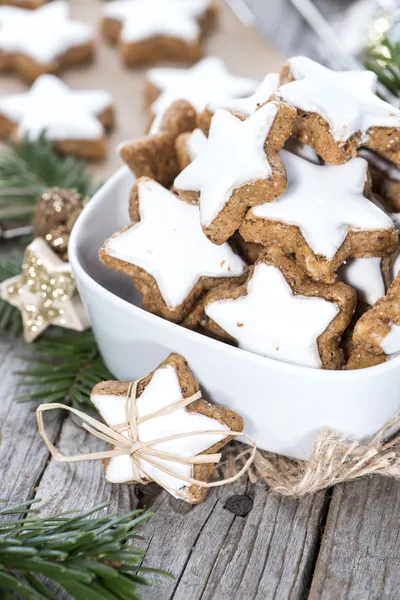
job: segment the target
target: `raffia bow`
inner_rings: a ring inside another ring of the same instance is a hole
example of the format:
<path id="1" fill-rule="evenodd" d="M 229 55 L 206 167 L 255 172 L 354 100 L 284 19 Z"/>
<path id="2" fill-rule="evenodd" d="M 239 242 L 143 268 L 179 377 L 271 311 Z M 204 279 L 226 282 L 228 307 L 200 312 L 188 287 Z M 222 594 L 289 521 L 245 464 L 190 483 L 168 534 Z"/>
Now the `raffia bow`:
<path id="1" fill-rule="evenodd" d="M 129 384 L 125 406 L 126 423 L 111 427 L 76 409 L 59 403 L 43 404 L 39 405 L 36 412 L 39 432 L 55 460 L 68 463 L 95 460 L 100 460 L 125 455 L 129 455 L 132 461 L 135 482 L 146 484 L 153 480 L 168 491 L 169 487 L 148 474 L 142 464 L 146 463 L 171 476 L 188 484 L 206 488 L 216 487 L 233 483 L 238 479 L 250 468 L 256 453 L 256 442 L 245 433 L 228 430 L 205 430 L 175 434 L 145 442 L 139 440 L 138 429 L 140 424 L 154 418 L 165 416 L 187 406 L 201 398 L 201 392 L 199 392 L 143 417 L 138 417 L 136 402 L 137 396 L 137 387 L 140 379 Z M 153 459 L 192 465 L 207 464 L 218 464 L 221 458 L 221 454 L 202 454 L 190 457 L 183 457 L 153 448 L 160 443 L 199 435 L 223 435 L 224 438 L 241 436 L 247 439 L 252 447 L 251 454 L 240 471 L 233 475 L 220 481 L 207 482 L 188 477 L 177 473 Z M 46 432 L 43 419 L 43 413 L 55 409 L 65 410 L 79 417 L 83 422 L 83 428 L 96 437 L 108 443 L 115 448 L 111 450 L 72 456 L 65 456 L 53 445 Z M 141 476 L 142 472 L 146 479 Z"/>

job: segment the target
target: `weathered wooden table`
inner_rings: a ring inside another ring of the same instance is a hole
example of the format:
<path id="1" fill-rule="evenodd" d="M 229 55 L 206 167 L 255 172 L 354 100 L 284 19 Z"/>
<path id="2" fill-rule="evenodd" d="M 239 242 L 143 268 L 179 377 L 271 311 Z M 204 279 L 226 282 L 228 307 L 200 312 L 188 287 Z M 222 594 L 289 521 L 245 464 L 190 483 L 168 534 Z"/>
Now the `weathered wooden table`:
<path id="1" fill-rule="evenodd" d="M 13 373 L 24 365 L 20 358 L 22 344 L 10 335 L 3 335 L 0 342 L 0 498 L 7 498 L 11 504 L 41 497 L 45 515 L 71 509 L 88 509 L 104 501 L 111 502 L 110 509 L 124 513 L 139 507 L 151 509 L 156 515 L 143 526 L 144 546 L 149 551 L 149 564 L 170 571 L 177 579 L 158 577 L 154 586 L 143 591 L 143 599 L 173 600 L 293 600 L 307 598 L 318 600 L 344 599 L 349 600 L 394 600 L 399 597 L 400 581 L 400 483 L 377 476 L 337 487 L 327 492 L 300 500 L 283 498 L 269 492 L 264 485 L 250 485 L 246 479 L 226 488 L 212 489 L 203 505 L 190 507 L 155 487 L 114 486 L 104 482 L 101 463 L 61 464 L 53 461 L 37 432 L 35 415 L 32 406 L 15 402 L 17 380 Z M 69 417 L 58 417 L 49 426 L 50 435 L 62 452 L 72 454 L 99 448 L 101 444 L 94 440 Z M 236 516 L 225 507 L 226 501 L 237 494 L 246 495 L 253 501 L 253 507 L 246 517 Z"/>
<path id="2" fill-rule="evenodd" d="M 37 432 L 35 415 L 31 405 L 15 403 L 17 379 L 13 372 L 25 366 L 19 357 L 24 345 L 11 335 L 2 334 L 0 341 L 0 496 L 13 504 L 36 498 L 43 499 L 42 513 L 51 514 L 70 509 L 88 509 L 104 501 L 110 502 L 110 511 L 127 512 L 137 507 L 150 509 L 156 514 L 143 528 L 144 546 L 149 552 L 149 564 L 171 572 L 177 579 L 157 578 L 154 587 L 143 590 L 143 598 L 157 600 L 255 600 L 311 598 L 315 600 L 350 599 L 359 600 L 396 600 L 400 594 L 400 483 L 377 477 L 339 486 L 332 490 L 299 501 L 282 498 L 269 492 L 264 485 L 250 485 L 245 478 L 233 486 L 211 490 L 205 504 L 191 508 L 155 487 L 113 486 L 104 482 L 101 463 L 61 464 L 53 461 Z M 101 45 L 98 67 L 69 72 L 64 79 L 77 87 L 101 87 L 103 79 L 116 95 L 120 122 L 109 145 L 140 133 L 143 127 L 143 114 L 140 110 L 142 73 L 128 73 L 117 64 L 113 50 Z M 209 43 L 211 51 L 224 57 L 235 72 L 260 77 L 268 70 L 277 69 L 283 60 L 256 33 L 245 30 L 226 9 L 224 10 L 220 34 Z M 71 454 L 90 451 L 101 446 L 65 414 L 53 420 L 49 427 L 50 435 L 62 452 Z M 226 501 L 236 495 L 247 495 L 254 505 L 246 517 L 236 516 L 225 507 Z M 75 15 L 88 19 L 99 7 L 99 0 L 71 1 Z M 2 77 L 0 81 L 0 92 L 25 88 L 14 77 Z M 111 152 L 108 164 L 99 168 L 102 177 L 116 169 L 117 160 Z M 11 250 L 11 245 L 0 244 L 1 255 Z"/>

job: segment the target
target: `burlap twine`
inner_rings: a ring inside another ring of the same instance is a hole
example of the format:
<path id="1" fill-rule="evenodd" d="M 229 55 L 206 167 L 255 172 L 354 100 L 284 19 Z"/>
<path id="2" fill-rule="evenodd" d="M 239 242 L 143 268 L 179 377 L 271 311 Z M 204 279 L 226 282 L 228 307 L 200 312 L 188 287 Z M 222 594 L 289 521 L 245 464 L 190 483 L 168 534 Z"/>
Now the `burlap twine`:
<path id="1" fill-rule="evenodd" d="M 321 432 L 314 445 L 311 458 L 306 462 L 263 451 L 257 450 L 253 463 L 247 473 L 251 482 L 265 482 L 271 490 L 285 496 L 300 497 L 318 492 L 337 484 L 350 481 L 368 475 L 377 474 L 400 479 L 400 412 L 368 443 L 364 444 L 350 441 L 329 428 Z M 238 444 L 229 447 L 224 462 L 220 466 L 225 476 L 229 477 L 247 457 L 249 450 L 238 451 Z"/>

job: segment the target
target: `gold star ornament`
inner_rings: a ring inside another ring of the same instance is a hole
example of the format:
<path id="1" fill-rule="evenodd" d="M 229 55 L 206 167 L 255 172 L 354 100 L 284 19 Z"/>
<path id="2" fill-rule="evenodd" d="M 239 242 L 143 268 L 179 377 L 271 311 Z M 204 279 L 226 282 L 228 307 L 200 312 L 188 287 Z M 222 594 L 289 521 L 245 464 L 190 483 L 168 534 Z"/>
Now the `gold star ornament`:
<path id="1" fill-rule="evenodd" d="M 58 326 L 77 331 L 83 331 L 88 328 L 90 324 L 81 300 L 77 292 L 75 280 L 69 265 L 61 260 L 42 238 L 37 238 L 26 248 L 21 274 L 11 278 L 0 284 L 0 297 L 21 311 L 24 330 L 24 337 L 27 343 L 31 343 L 51 325 Z"/>

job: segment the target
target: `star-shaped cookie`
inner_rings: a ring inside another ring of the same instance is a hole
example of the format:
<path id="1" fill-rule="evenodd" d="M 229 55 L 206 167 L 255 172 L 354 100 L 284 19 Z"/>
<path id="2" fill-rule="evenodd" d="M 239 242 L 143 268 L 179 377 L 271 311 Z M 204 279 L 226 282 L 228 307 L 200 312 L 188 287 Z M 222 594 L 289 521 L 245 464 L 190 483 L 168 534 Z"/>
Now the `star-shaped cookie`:
<path id="1" fill-rule="evenodd" d="M 105 128 L 111 127 L 113 123 L 113 112 L 111 96 L 107 91 L 79 91 L 71 90 L 57 77 L 53 75 L 42 75 L 34 83 L 29 92 L 0 97 L 0 136 L 3 140 L 12 134 L 19 140 L 25 135 L 31 140 L 37 140 L 43 132 L 49 140 L 54 141 L 56 147 L 59 151 L 73 154 L 90 159 L 103 158 L 106 152 Z"/>
<path id="2" fill-rule="evenodd" d="M 388 356 L 400 353 L 400 272 L 389 288 L 386 295 L 378 300 L 371 309 L 363 314 L 356 324 L 353 336 L 355 343 L 362 347 L 366 351 L 375 355 L 381 355 Z"/>
<path id="3" fill-rule="evenodd" d="M 87 24 L 70 20 L 68 1 L 58 0 L 41 7 L 34 11 L 11 7 L 0 7 L 0 71 L 14 71 L 28 81 L 32 81 L 42 74 L 57 72 L 67 67 L 85 62 L 92 59 L 94 52 L 92 28 Z"/>
<path id="4" fill-rule="evenodd" d="M 24 9 L 28 9 L 32 10 L 36 9 L 40 7 L 44 4 L 50 0 L 1 0 L 0 4 L 3 5 L 13 6 Z"/>
<path id="5" fill-rule="evenodd" d="M 295 109 L 283 103 L 271 102 L 263 106 L 244 121 L 227 111 L 219 109 L 212 118 L 208 141 L 203 151 L 175 180 L 174 185 L 180 196 L 189 201 L 198 201 L 200 205 L 200 218 L 204 233 L 216 244 L 224 243 L 240 226 L 248 209 L 252 206 L 266 202 L 271 202 L 285 191 L 287 183 L 285 170 L 279 156 L 278 152 L 290 134 L 295 116 Z"/>
<path id="6" fill-rule="evenodd" d="M 377 78 L 371 71 L 355 71 L 335 72 L 306 57 L 293 57 L 287 62 L 281 73 L 281 85 L 274 96 L 294 106 L 299 110 L 294 130 L 295 135 L 307 144 L 312 146 L 325 161 L 332 164 L 340 164 L 355 156 L 358 148 L 364 146 L 376 151 L 384 156 L 387 152 L 393 162 L 400 163 L 400 111 L 374 94 Z"/>
<path id="7" fill-rule="evenodd" d="M 251 96 L 242 98 L 238 97 L 213 98 L 212 100 L 199 116 L 198 121 L 201 128 L 206 134 L 209 130 L 212 116 L 218 108 L 223 108 L 232 112 L 237 116 L 248 117 L 264 104 L 269 101 L 279 85 L 279 74 L 275 73 L 265 75 L 265 77 Z"/>
<path id="8" fill-rule="evenodd" d="M 242 276 L 245 271 L 245 264 L 227 243 L 219 247 L 214 245 L 204 236 L 200 224 L 198 206 L 185 202 L 149 178 L 141 178 L 133 188 L 131 199 L 131 218 L 134 224 L 108 239 L 100 251 L 100 258 L 106 265 L 132 277 L 136 286 L 144 293 L 145 306 L 153 312 L 173 321 L 180 322 L 193 306 L 205 290 L 212 288 L 228 279 Z"/>
<path id="9" fill-rule="evenodd" d="M 342 333 L 349 323 L 355 307 L 355 291 L 341 283 L 330 285 L 312 282 L 298 266 L 276 245 L 269 248 L 251 269 L 247 282 L 242 286 L 228 290 L 221 288 L 212 291 L 206 299 L 204 311 L 209 320 L 206 326 L 214 334 L 235 340 L 240 348 L 265 356 L 286 362 L 314 368 L 339 368 L 343 363 L 343 354 L 338 345 Z"/>
<path id="10" fill-rule="evenodd" d="M 257 85 L 255 80 L 230 74 L 225 64 L 220 58 L 208 56 L 189 69 L 165 68 L 150 69 L 146 74 L 147 84 L 147 89 L 146 93 L 154 119 L 149 133 L 156 133 L 160 131 L 160 125 L 166 111 L 175 100 L 185 100 L 191 104 L 199 114 L 212 100 L 216 102 L 245 96 L 254 91 Z"/>
<path id="11" fill-rule="evenodd" d="M 137 178 L 144 177 L 149 177 L 160 183 L 167 188 L 171 186 L 180 169 L 176 148 L 176 140 L 182 133 L 194 131 L 196 124 L 196 112 L 192 105 L 184 100 L 176 100 L 165 113 L 158 133 L 153 134 L 122 143 L 118 148 L 121 157 Z"/>
<path id="12" fill-rule="evenodd" d="M 398 244 L 398 235 L 389 216 L 364 196 L 364 191 L 369 185 L 367 162 L 361 158 L 356 158 L 340 166 L 326 165 L 322 167 L 286 151 L 282 151 L 281 155 L 288 177 L 288 187 L 283 196 L 273 203 L 265 203 L 250 209 L 239 232 L 245 240 L 268 245 L 277 240 L 287 252 L 295 254 L 297 261 L 313 279 L 331 282 L 335 280 L 335 272 L 348 257 L 385 256 L 394 251 Z"/>
<path id="13" fill-rule="evenodd" d="M 380 298 L 384 296 L 386 292 L 386 282 L 389 278 L 389 270 L 391 261 L 391 257 L 379 258 L 381 257 L 367 257 L 363 258 L 355 258 L 349 259 L 342 265 L 338 271 L 338 279 L 349 285 L 355 289 L 357 293 L 358 299 L 367 304 L 372 305 Z"/>
<path id="14" fill-rule="evenodd" d="M 193 433 L 193 435 L 153 444 L 152 450 L 159 450 L 178 457 L 189 458 L 211 450 L 216 451 L 227 443 L 230 439 L 227 434 L 230 430 L 241 431 L 243 427 L 243 419 L 232 411 L 220 406 L 214 406 L 199 398 L 186 407 L 178 408 L 168 414 L 157 416 L 138 423 L 138 441 L 147 442 L 166 437 Z M 139 382 L 136 404 L 138 419 L 143 419 L 148 416 L 190 397 L 199 392 L 199 386 L 183 357 L 172 353 L 156 370 Z M 138 465 L 144 472 L 140 471 L 140 476 L 145 479 L 157 482 L 173 496 L 194 504 L 204 501 L 208 489 L 185 482 L 180 477 L 189 477 L 208 482 L 213 469 L 213 464 L 201 465 L 164 460 L 155 456 L 149 456 L 151 463 L 138 457 Z M 90 395 L 92 402 L 108 426 L 117 428 L 126 422 L 126 398 L 130 383 L 111 381 L 97 384 Z M 126 455 L 112 457 L 105 463 L 105 475 L 107 480 L 117 484 L 134 482 L 135 474 L 131 457 Z M 172 472 L 166 474 L 157 466 L 161 464 Z M 205 431 L 212 431 L 216 434 L 201 434 Z"/>
<path id="15" fill-rule="evenodd" d="M 28 343 L 32 342 L 51 325 L 54 325 L 78 331 L 83 331 L 89 327 L 89 322 L 81 301 L 76 292 L 76 284 L 71 270 L 68 264 L 64 262 L 53 252 L 42 238 L 36 238 L 26 249 L 21 275 L 10 278 L 0 284 L 0 297 L 21 311 L 25 339 Z"/>
<path id="16" fill-rule="evenodd" d="M 200 58 L 202 54 L 201 34 L 214 20 L 216 10 L 213 0 L 115 0 L 106 4 L 103 9 L 102 31 L 105 38 L 112 43 L 120 42 L 122 58 L 127 65 L 131 66 L 159 60 L 178 60 L 191 62 Z"/>

